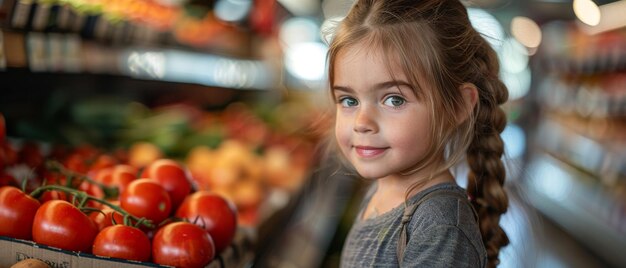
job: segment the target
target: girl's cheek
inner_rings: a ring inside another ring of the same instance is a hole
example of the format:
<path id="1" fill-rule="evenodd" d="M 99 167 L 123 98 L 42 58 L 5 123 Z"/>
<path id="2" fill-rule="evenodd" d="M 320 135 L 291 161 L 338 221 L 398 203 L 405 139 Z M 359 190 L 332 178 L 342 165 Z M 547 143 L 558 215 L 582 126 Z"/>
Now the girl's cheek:
<path id="1" fill-rule="evenodd" d="M 346 123 L 348 122 L 343 122 L 337 119 L 337 123 L 335 127 L 335 137 L 336 141 L 342 152 L 344 152 L 346 146 L 349 146 L 350 135 L 349 124 Z"/>
<path id="2" fill-rule="evenodd" d="M 335 131 L 337 138 L 341 132 L 344 131 L 346 121 L 344 116 L 341 115 L 339 111 L 338 110 L 335 120 Z"/>

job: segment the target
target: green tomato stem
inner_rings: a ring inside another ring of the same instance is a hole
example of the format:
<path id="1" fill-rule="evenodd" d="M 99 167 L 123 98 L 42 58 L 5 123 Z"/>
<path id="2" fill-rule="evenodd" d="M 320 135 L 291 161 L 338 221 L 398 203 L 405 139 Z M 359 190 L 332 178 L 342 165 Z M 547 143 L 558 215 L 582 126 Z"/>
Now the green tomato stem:
<path id="1" fill-rule="evenodd" d="M 48 170 L 60 173 L 67 177 L 67 186 L 70 187 L 72 186 L 72 182 L 75 177 L 81 181 L 86 181 L 91 184 L 98 186 L 103 192 L 106 198 L 116 198 L 119 194 L 119 189 L 116 187 L 107 186 L 102 183 L 95 181 L 88 176 L 79 173 L 68 169 L 64 167 L 60 162 L 50 160 L 46 162 L 46 166 Z"/>
<path id="2" fill-rule="evenodd" d="M 36 188 L 30 195 L 35 198 L 37 198 L 46 191 L 59 191 L 63 192 L 67 194 L 71 194 L 75 198 L 80 199 L 78 207 L 80 209 L 90 200 L 92 200 L 105 205 L 118 212 L 124 217 L 124 225 L 133 226 L 129 224 L 126 224 L 126 217 L 141 224 L 148 228 L 153 228 L 154 226 L 151 220 L 144 218 L 145 217 L 140 218 L 133 215 L 129 213 L 123 209 L 119 206 L 113 204 L 105 200 L 89 195 L 84 192 L 71 188 L 63 186 L 57 185 L 47 185 Z"/>

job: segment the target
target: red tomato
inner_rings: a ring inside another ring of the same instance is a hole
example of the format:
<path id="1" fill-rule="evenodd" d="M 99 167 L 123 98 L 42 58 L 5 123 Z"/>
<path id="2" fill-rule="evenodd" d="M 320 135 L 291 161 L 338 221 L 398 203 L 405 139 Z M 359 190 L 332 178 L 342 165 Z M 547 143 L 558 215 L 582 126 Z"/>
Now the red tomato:
<path id="1" fill-rule="evenodd" d="M 26 194 L 19 189 L 11 186 L 5 186 L 0 188 L 0 235 L 21 239 L 31 239 L 32 233 L 33 220 L 40 204 L 37 200 Z"/>
<path id="2" fill-rule="evenodd" d="M 152 250 L 153 260 L 156 264 L 168 265 L 178 267 L 203 267 L 211 261 L 216 253 L 212 239 L 208 233 L 199 226 L 186 222 L 176 222 L 167 225 L 160 229 L 156 234 L 153 240 Z"/>
<path id="3" fill-rule="evenodd" d="M 115 166 L 117 164 L 117 160 L 111 156 L 106 154 L 101 154 L 103 155 L 98 156 L 95 160 L 90 166 L 89 168 L 91 171 L 95 171 Z"/>
<path id="4" fill-rule="evenodd" d="M 169 194 L 172 202 L 172 206 L 175 210 L 190 192 L 191 190 L 191 185 L 187 177 L 185 170 L 175 161 L 168 159 L 161 159 L 153 162 L 144 169 L 140 177 L 143 178 L 149 178 L 158 181 Z"/>
<path id="5" fill-rule="evenodd" d="M 98 182 L 103 183 L 108 186 L 110 186 L 103 181 L 107 180 L 111 180 L 110 179 L 113 169 L 112 167 L 108 167 L 110 168 L 106 168 L 95 171 L 91 171 L 88 173 L 91 178 L 93 178 L 93 180 Z"/>
<path id="6" fill-rule="evenodd" d="M 234 237 L 237 226 L 237 213 L 234 204 L 217 194 L 206 191 L 199 191 L 186 198 L 177 211 L 176 216 L 180 218 L 185 218 L 199 226 L 204 228 L 211 236 L 215 244 L 217 254 L 230 245 Z"/>
<path id="7" fill-rule="evenodd" d="M 74 154 L 78 154 L 83 159 L 94 159 L 99 154 L 99 150 L 93 146 L 88 144 L 84 144 L 74 148 L 73 152 Z"/>
<path id="8" fill-rule="evenodd" d="M 19 162 L 23 163 L 32 168 L 37 168 L 41 166 L 44 162 L 44 158 L 41 152 L 40 146 L 36 143 L 28 141 L 24 143 L 18 154 Z"/>
<path id="9" fill-rule="evenodd" d="M 120 203 L 122 208 L 133 215 L 139 217 L 144 217 L 152 221 L 155 225 L 158 224 L 170 216 L 171 208 L 171 204 L 170 197 L 161 185 L 150 179 L 139 179 L 130 183 L 124 192 L 120 195 Z"/>
<path id="10" fill-rule="evenodd" d="M 39 200 L 42 204 L 52 200 L 63 200 L 68 201 L 69 199 L 66 193 L 58 191 L 45 191 L 39 198 Z"/>
<path id="11" fill-rule="evenodd" d="M 101 170 L 98 174 L 97 180 L 108 186 L 113 186 L 118 188 L 120 194 L 125 190 L 129 183 L 136 179 L 137 169 L 129 165 L 115 165 L 114 167 Z"/>
<path id="12" fill-rule="evenodd" d="M 99 230 L 103 230 L 105 228 L 113 225 L 113 218 L 117 224 L 123 224 L 124 217 L 118 212 L 107 206 L 106 206 L 99 212 L 94 212 L 90 213 L 90 217 L 98 227 Z"/>
<path id="13" fill-rule="evenodd" d="M 38 243 L 63 249 L 68 250 L 86 252 L 90 252 L 94 239 L 98 232 L 97 226 L 90 218 L 73 205 L 66 201 L 58 200 L 53 200 L 43 204 L 37 211 L 34 218 L 32 230 L 33 240 Z"/>
<path id="14" fill-rule="evenodd" d="M 3 154 L 2 161 L 5 166 L 11 166 L 17 163 L 18 161 L 18 155 L 17 150 L 7 143 L 0 143 L 0 154 Z"/>
<path id="15" fill-rule="evenodd" d="M 91 196 L 99 198 L 103 198 L 105 194 L 103 190 L 98 186 L 87 181 L 84 181 L 79 185 L 78 190 L 79 190 L 84 192 Z M 88 201 L 86 206 L 94 208 L 99 208 L 102 206 L 101 203 L 91 200 L 89 201 Z"/>
<path id="16" fill-rule="evenodd" d="M 69 153 L 69 149 L 67 146 L 59 144 L 54 144 L 51 149 L 47 156 L 48 159 L 53 159 L 59 161 L 66 158 L 67 157 Z"/>
<path id="17" fill-rule="evenodd" d="M 17 185 L 16 182 L 15 178 L 9 174 L 3 171 L 2 170 L 2 165 L 0 162 L 0 187 L 4 186 L 13 185 Z M 1 159 L 0 161 L 1 163 Z"/>
<path id="18" fill-rule="evenodd" d="M 4 170 L 5 166 L 7 165 L 6 156 L 5 158 L 5 153 L 2 147 L 0 146 L 0 170 Z M 0 144 L 1 145 L 1 142 Z"/>
<path id="19" fill-rule="evenodd" d="M 144 232 L 134 227 L 122 225 L 108 226 L 99 233 L 94 240 L 92 253 L 96 255 L 140 261 L 150 261 L 151 247 L 150 241 Z"/>
<path id="20" fill-rule="evenodd" d="M 73 171 L 84 174 L 88 171 L 88 169 L 85 157 L 77 153 L 72 153 L 67 157 L 63 163 L 63 166 Z"/>
<path id="21" fill-rule="evenodd" d="M 98 182 L 104 183 L 105 180 L 109 179 L 110 175 L 111 176 L 113 169 L 112 167 L 108 167 L 110 168 L 105 168 L 95 171 L 90 171 L 90 174 L 93 179 L 94 180 Z"/>
<path id="22" fill-rule="evenodd" d="M 238 211 L 238 221 L 240 225 L 245 226 L 255 226 L 258 224 L 259 218 L 259 212 L 258 214 L 259 208 L 257 207 L 250 207 Z"/>

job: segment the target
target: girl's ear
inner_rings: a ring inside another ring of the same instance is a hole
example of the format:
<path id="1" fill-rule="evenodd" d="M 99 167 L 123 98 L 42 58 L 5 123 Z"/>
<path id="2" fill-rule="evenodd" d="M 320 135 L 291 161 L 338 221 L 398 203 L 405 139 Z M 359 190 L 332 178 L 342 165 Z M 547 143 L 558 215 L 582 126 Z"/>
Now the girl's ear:
<path id="1" fill-rule="evenodd" d="M 478 89 L 474 84 L 470 83 L 464 83 L 460 85 L 459 89 L 463 97 L 465 108 L 463 114 L 459 115 L 459 123 L 464 122 L 471 113 L 477 103 L 478 99 Z"/>
<path id="2" fill-rule="evenodd" d="M 460 87 L 461 92 L 463 95 L 464 101 L 467 109 L 471 110 L 474 108 L 477 102 L 478 98 L 478 90 L 476 86 L 474 84 L 470 83 L 462 83 Z"/>

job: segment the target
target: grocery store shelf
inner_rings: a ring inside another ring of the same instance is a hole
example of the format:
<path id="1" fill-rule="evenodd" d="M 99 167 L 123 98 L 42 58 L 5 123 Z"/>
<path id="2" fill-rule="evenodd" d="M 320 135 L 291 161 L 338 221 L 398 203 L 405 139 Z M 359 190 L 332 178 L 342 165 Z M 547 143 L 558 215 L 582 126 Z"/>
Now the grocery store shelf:
<path id="1" fill-rule="evenodd" d="M 587 31 L 591 29 L 581 25 L 573 21 L 553 21 L 542 26 L 542 31 L 545 38 L 538 53 L 539 57 L 536 67 L 549 72 L 579 76 L 603 74 L 622 71 L 626 70 L 626 52 L 623 48 L 626 41 L 622 32 L 618 30 L 592 34 Z"/>
<path id="2" fill-rule="evenodd" d="M 122 73 L 131 77 L 146 79 L 151 79 L 175 82 L 193 83 L 202 85 L 238 89 L 269 89 L 274 88 L 272 75 L 266 63 L 256 60 L 237 59 L 215 55 L 169 49 L 165 50 L 159 49 L 143 49 L 129 48 L 124 50 L 118 55 Z"/>
<path id="3" fill-rule="evenodd" d="M 626 141 L 623 140 L 623 133 L 618 133 L 624 130 L 619 128 L 613 123 L 613 128 L 605 126 L 603 131 L 600 124 L 592 125 L 588 123 L 579 123 L 580 119 L 554 115 L 542 120 L 539 124 L 536 135 L 541 138 L 537 141 L 542 150 L 555 157 L 593 176 L 601 183 L 606 186 L 621 188 L 626 188 L 626 183 L 621 179 L 626 177 L 626 154 Z M 595 133 L 584 133 L 585 129 L 593 129 Z"/>
<path id="4" fill-rule="evenodd" d="M 540 154 L 533 155 L 528 166 L 527 175 L 523 182 L 531 204 L 549 219 L 556 223 L 609 263 L 618 267 L 626 267 L 626 255 L 623 254 L 623 250 L 626 246 L 626 210 L 625 203 L 620 201 L 592 177 L 588 174 L 580 171 L 546 154 Z"/>
<path id="5" fill-rule="evenodd" d="M 276 87 L 273 76 L 273 71 L 267 63 L 261 60 L 243 59 L 187 50 L 163 48 L 150 48 L 143 46 L 121 47 L 112 47 L 102 44 L 83 40 L 75 34 L 43 33 L 33 32 L 28 33 L 4 32 L 3 37 L 0 41 L 0 47 L 6 47 L 6 65 L 11 68 L 26 68 L 34 73 L 69 74 L 95 74 L 124 76 L 142 80 L 150 80 L 196 84 L 206 86 L 239 89 L 247 89 L 268 90 Z M 13 72 L 10 68 L 3 72 Z"/>

